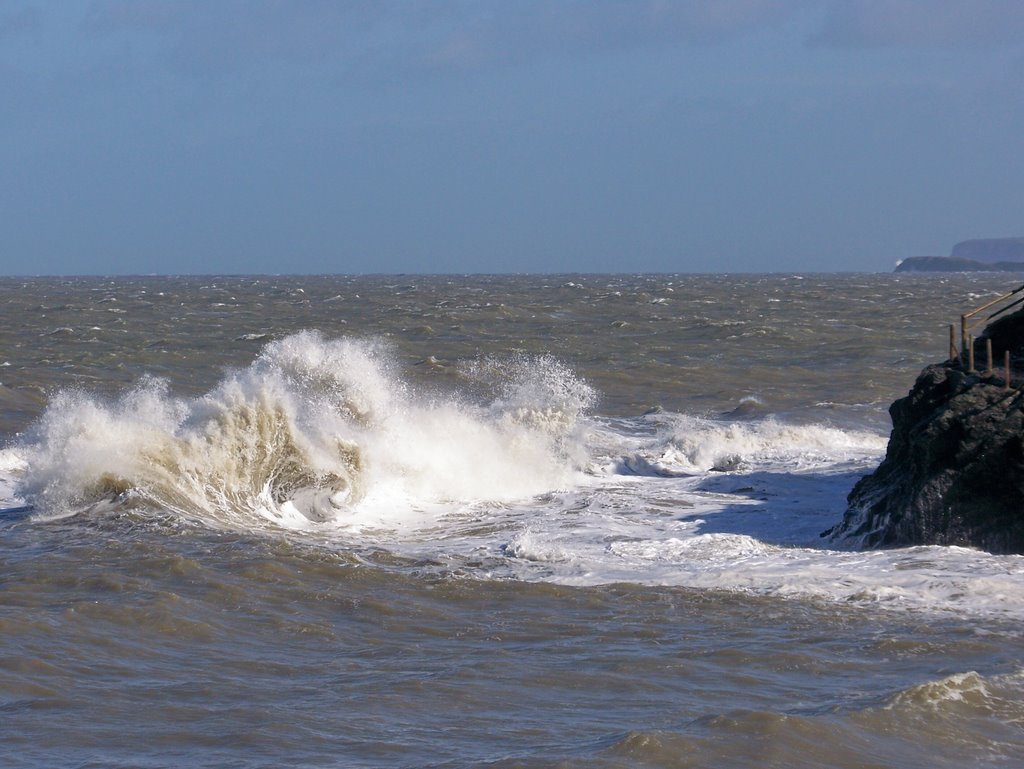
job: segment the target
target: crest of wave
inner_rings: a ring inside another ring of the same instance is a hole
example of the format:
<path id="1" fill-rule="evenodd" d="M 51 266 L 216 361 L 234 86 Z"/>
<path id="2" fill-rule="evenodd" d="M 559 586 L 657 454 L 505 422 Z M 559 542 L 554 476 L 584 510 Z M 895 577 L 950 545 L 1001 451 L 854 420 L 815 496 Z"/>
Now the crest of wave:
<path id="1" fill-rule="evenodd" d="M 822 424 L 796 425 L 782 423 L 770 418 L 753 422 L 726 422 L 682 415 L 672 415 L 662 428 L 655 445 L 633 460 L 634 465 L 662 474 L 702 472 L 710 470 L 741 470 L 745 468 L 784 465 L 791 469 L 807 468 L 876 456 L 886 445 L 885 438 L 868 432 L 846 430 Z"/>
<path id="2" fill-rule="evenodd" d="M 79 391 L 60 392 L 19 448 L 28 463 L 19 493 L 45 515 L 62 515 L 101 504 L 157 506 L 211 523 L 249 525 L 260 517 L 294 528 L 333 518 L 356 507 L 367 494 L 386 488 L 388 498 L 400 497 L 408 502 L 519 499 L 569 484 L 581 462 L 576 436 L 578 417 L 590 399 L 559 399 L 558 375 L 575 382 L 571 373 L 550 363 L 537 367 L 510 368 L 507 375 L 521 380 L 504 382 L 500 396 L 488 405 L 471 405 L 456 397 L 429 398 L 411 391 L 397 374 L 389 352 L 382 344 L 357 340 L 327 340 L 313 332 L 303 332 L 269 344 L 248 368 L 231 373 L 211 392 L 197 399 L 175 398 L 161 380 L 145 379 L 114 401 L 106 401 Z M 530 396 L 541 399 L 530 409 L 525 404 Z"/>
<path id="3" fill-rule="evenodd" d="M 468 364 L 464 370 L 466 376 L 484 386 L 487 391 L 494 393 L 495 398 L 489 409 L 492 414 L 505 422 L 528 426 L 547 434 L 569 448 L 564 439 L 572 435 L 581 414 L 595 404 L 596 394 L 592 387 L 578 377 L 562 362 L 550 355 L 535 356 L 519 355 L 509 359 L 488 358 Z"/>

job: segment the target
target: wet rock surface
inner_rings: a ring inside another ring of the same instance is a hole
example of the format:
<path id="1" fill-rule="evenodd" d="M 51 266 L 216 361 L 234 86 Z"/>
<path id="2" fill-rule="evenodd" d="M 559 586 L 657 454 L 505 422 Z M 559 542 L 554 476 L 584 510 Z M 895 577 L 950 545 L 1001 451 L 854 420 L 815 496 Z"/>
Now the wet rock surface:
<path id="1" fill-rule="evenodd" d="M 885 459 L 875 472 L 861 479 L 852 490 L 843 521 L 822 534 L 840 543 L 871 548 L 932 544 L 972 546 L 996 553 L 1024 553 L 1024 391 L 1018 389 L 1024 378 L 1024 312 L 1017 312 L 990 325 L 974 345 L 979 368 L 987 368 L 985 340 L 991 338 L 997 364 L 994 372 L 969 372 L 957 361 L 931 365 L 923 370 L 910 393 L 890 406 L 893 428 Z M 1002 364 L 1005 350 L 1011 351 L 1011 390 L 1005 390 Z"/>

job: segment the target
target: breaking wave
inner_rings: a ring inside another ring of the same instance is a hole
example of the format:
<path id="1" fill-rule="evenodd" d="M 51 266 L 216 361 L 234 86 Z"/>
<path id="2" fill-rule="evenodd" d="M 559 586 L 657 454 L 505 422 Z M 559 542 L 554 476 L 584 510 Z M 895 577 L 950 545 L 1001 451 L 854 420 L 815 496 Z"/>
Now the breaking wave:
<path id="1" fill-rule="evenodd" d="M 248 368 L 228 374 L 214 390 L 195 400 L 174 397 L 163 380 L 147 378 L 112 402 L 75 389 L 59 393 L 16 450 L 26 463 L 17 493 L 43 516 L 58 516 L 100 506 L 153 506 L 212 523 L 251 523 L 254 514 L 291 528 L 331 520 L 375 494 L 417 502 L 476 499 L 505 500 L 526 497 L 568 485 L 586 458 L 578 434 L 580 417 L 595 398 L 592 390 L 552 357 L 486 363 L 487 377 L 501 386 L 490 400 L 473 404 L 456 395 L 432 398 L 413 391 L 398 375 L 388 348 L 380 343 L 348 339 L 328 340 L 313 332 L 303 332 L 269 344 Z"/>
<path id="2" fill-rule="evenodd" d="M 0 455 L 0 496 L 8 514 L 44 520 L 90 511 L 165 516 L 238 532 L 298 530 L 331 549 L 380 551 L 487 579 L 506 577 L 571 585 L 625 583 L 720 589 L 858 604 L 876 609 L 951 610 L 961 614 L 1024 617 L 1020 560 L 956 548 L 922 548 L 864 553 L 835 551 L 818 535 L 842 517 L 849 488 L 878 461 L 886 442 L 882 435 L 819 424 L 786 424 L 771 417 L 741 422 L 660 411 L 629 419 L 588 415 L 596 394 L 561 362 L 549 356 L 486 358 L 461 366 L 459 391 L 439 394 L 412 387 L 400 374 L 392 352 L 383 343 L 302 333 L 269 343 L 248 367 L 230 372 L 208 394 L 195 398 L 176 397 L 164 381 L 147 377 L 113 400 L 73 389 L 58 393 L 34 427 Z"/>
<path id="3" fill-rule="evenodd" d="M 624 459 L 625 468 L 642 475 L 677 475 L 700 474 L 710 471 L 745 471 L 769 467 L 784 467 L 788 470 L 805 470 L 873 456 L 885 451 L 886 438 L 870 432 L 846 430 L 822 424 L 796 425 L 782 423 L 770 417 L 756 422 L 738 421 L 720 421 L 680 414 L 654 414 L 649 417 L 658 427 L 659 439 Z"/>
<path id="4" fill-rule="evenodd" d="M 853 766 L 945 767 L 1018 765 L 1021 756 L 1019 674 L 986 678 L 969 671 L 898 692 L 882 707 L 818 710 L 808 709 L 786 712 L 764 709 L 738 709 L 705 715 L 670 730 L 633 730 L 615 736 L 604 749 L 604 756 L 637 765 L 667 767 L 704 767 L 709 755 L 723 766 L 810 766 L 843 769 Z M 921 749 L 924 743 L 932 747 L 928 752 Z"/>

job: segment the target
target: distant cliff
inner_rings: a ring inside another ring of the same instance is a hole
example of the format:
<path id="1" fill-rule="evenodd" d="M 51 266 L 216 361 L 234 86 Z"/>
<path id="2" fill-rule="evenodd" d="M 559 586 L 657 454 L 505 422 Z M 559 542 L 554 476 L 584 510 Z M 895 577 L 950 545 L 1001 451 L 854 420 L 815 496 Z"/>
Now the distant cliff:
<path id="1" fill-rule="evenodd" d="M 958 242 L 953 248 L 950 256 L 915 256 L 904 259 L 897 263 L 895 272 L 958 272 L 981 271 L 1024 271 L 1024 237 L 976 239 Z"/>
<path id="2" fill-rule="evenodd" d="M 986 262 L 960 257 L 923 256 L 907 257 L 896 265 L 895 272 L 960 272 L 989 271 L 1024 272 L 1024 261 L 1018 262 L 1010 261 Z"/>
<path id="3" fill-rule="evenodd" d="M 874 473 L 861 479 L 850 494 L 844 520 L 822 535 L 862 547 L 890 547 L 928 544 L 973 546 L 993 552 L 1024 554 L 1024 390 L 1004 388 L 1002 365 L 992 376 L 964 371 L 959 363 L 948 362 L 925 367 L 909 394 L 890 406 L 893 427 L 885 459 Z M 974 344 L 978 369 L 985 368 L 985 340 L 991 338 L 997 361 L 1002 362 L 1004 350 L 1011 352 L 1011 383 L 1020 386 L 1024 364 L 1024 309 L 991 324 Z"/>
<path id="4" fill-rule="evenodd" d="M 955 245 L 952 250 L 951 257 L 971 260 L 988 263 L 1009 262 L 1024 262 L 1024 237 L 1013 237 L 1011 238 L 999 238 L 966 240 Z"/>

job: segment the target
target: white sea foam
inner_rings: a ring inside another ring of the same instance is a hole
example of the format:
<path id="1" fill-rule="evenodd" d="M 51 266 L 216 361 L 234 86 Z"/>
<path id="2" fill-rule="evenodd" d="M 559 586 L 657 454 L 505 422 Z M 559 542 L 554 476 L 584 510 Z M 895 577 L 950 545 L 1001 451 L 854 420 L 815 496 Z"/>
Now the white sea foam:
<path id="1" fill-rule="evenodd" d="M 489 359 L 461 367 L 472 391 L 441 396 L 415 392 L 399 375 L 386 346 L 303 333 L 268 344 L 250 367 L 235 372 L 198 400 L 177 398 L 158 380 L 145 380 L 112 402 L 73 390 L 57 395 L 38 424 L 14 447 L 0 454 L 0 495 L 11 504 L 32 504 L 42 518 L 101 506 L 174 512 L 205 525 L 245 529 L 291 529 L 322 547 L 338 550 L 373 548 L 439 563 L 467 564 L 460 573 L 584 585 L 624 582 L 744 591 L 902 610 L 945 611 L 1024 618 L 1024 557 L 991 555 L 966 549 L 929 547 L 867 552 L 834 552 L 818 534 L 841 519 L 852 483 L 875 466 L 885 448 L 885 436 L 822 424 L 791 424 L 775 419 L 717 419 L 662 412 L 626 420 L 584 416 L 595 400 L 593 391 L 553 357 Z"/>
<path id="2" fill-rule="evenodd" d="M 25 470 L 26 464 L 24 460 L 14 449 L 0 450 L 0 509 L 22 506 L 24 501 L 17 496 L 16 488 Z"/>
<path id="3" fill-rule="evenodd" d="M 960 703 L 976 707 L 983 707 L 993 698 L 985 679 L 975 671 L 969 671 L 948 676 L 938 680 L 924 683 L 899 692 L 891 697 L 886 704 L 885 709 L 893 709 L 907 706 L 937 709 Z"/>
<path id="4" fill-rule="evenodd" d="M 215 524 L 243 525 L 259 516 L 294 529 L 354 512 L 363 501 L 402 499 L 405 506 L 447 500 L 500 500 L 525 497 L 573 484 L 576 420 L 589 399 L 588 388 L 548 360 L 513 363 L 497 400 L 489 404 L 470 404 L 454 398 L 430 399 L 415 395 L 395 373 L 389 352 L 379 344 L 349 340 L 328 341 L 313 333 L 303 333 L 269 344 L 249 368 L 233 373 L 206 397 L 190 400 L 173 397 L 161 380 L 145 380 L 111 403 L 74 390 L 59 394 L 18 450 L 28 467 L 19 485 L 21 495 L 45 515 L 86 508 L 99 502 L 152 505 Z"/>
<path id="5" fill-rule="evenodd" d="M 1024 722 L 1024 707 L 1020 695 L 1024 672 L 1019 668 L 1008 673 L 993 675 L 982 675 L 973 670 L 951 674 L 937 680 L 928 681 L 897 692 L 886 698 L 880 709 L 888 723 L 898 723 L 901 719 L 910 728 L 920 728 L 941 733 L 951 728 L 954 734 L 962 734 L 965 728 L 969 730 L 972 719 L 983 719 L 983 723 L 999 723 L 1008 729 L 1006 736 L 1017 735 Z"/>
<path id="6" fill-rule="evenodd" d="M 653 414 L 647 418 L 659 428 L 661 440 L 646 448 L 637 458 L 664 474 L 781 467 L 788 471 L 830 466 L 842 462 L 872 457 L 885 450 L 886 441 L 884 437 L 868 432 L 843 430 L 826 425 L 788 425 L 769 418 L 754 422 L 723 421 L 678 414 Z"/>

